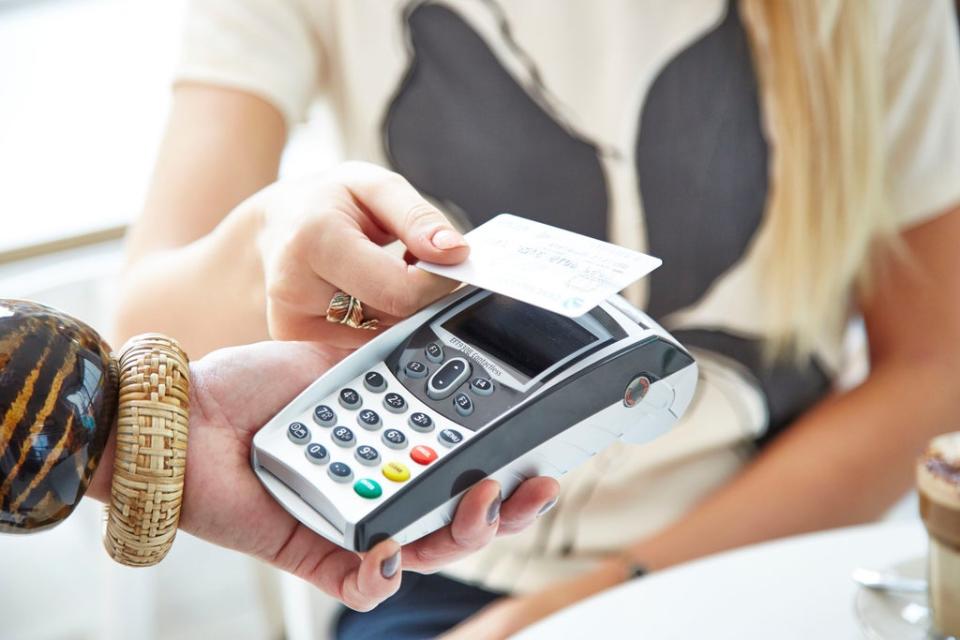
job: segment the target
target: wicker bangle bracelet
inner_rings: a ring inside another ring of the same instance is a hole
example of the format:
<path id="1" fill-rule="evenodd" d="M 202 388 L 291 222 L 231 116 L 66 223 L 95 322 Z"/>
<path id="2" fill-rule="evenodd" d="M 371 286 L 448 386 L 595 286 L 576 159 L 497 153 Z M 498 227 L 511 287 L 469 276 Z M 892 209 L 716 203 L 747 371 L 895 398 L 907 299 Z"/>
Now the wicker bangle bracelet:
<path id="1" fill-rule="evenodd" d="M 104 545 L 113 559 L 128 566 L 151 566 L 162 560 L 172 545 L 178 525 L 182 500 L 186 461 L 189 414 L 189 382 L 188 359 L 176 341 L 159 334 L 145 334 L 131 339 L 122 349 L 119 360 L 119 397 L 116 448 L 110 502 L 108 506 Z"/>

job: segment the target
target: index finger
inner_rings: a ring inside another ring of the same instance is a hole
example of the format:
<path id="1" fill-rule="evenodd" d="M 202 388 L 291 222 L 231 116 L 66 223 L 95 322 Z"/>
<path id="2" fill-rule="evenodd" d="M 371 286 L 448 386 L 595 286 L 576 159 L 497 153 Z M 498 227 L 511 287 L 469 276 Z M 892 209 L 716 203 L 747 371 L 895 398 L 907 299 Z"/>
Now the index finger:
<path id="1" fill-rule="evenodd" d="M 420 259 L 440 264 L 456 264 L 462 262 L 470 252 L 465 240 L 443 213 L 429 202 L 401 175 L 378 166 L 365 163 L 347 163 L 338 168 L 338 180 L 362 207 L 370 213 L 377 223 L 393 236 L 400 239 L 413 255 Z"/>
<path id="2" fill-rule="evenodd" d="M 535 477 L 525 481 L 500 505 L 500 489 L 498 483 L 490 479 L 483 480 L 466 493 L 458 506 L 454 522 L 450 525 L 403 547 L 404 568 L 425 573 L 434 571 L 488 544 L 495 535 L 515 533 L 529 526 L 556 498 L 559 492 L 559 485 L 555 479 L 547 477 Z"/>
<path id="3" fill-rule="evenodd" d="M 410 570 L 426 573 L 432 572 L 487 544 L 495 536 L 499 522 L 500 488 L 498 483 L 487 478 L 466 492 L 457 508 L 453 523 L 403 547 L 403 557 L 404 567 Z"/>
<path id="4" fill-rule="evenodd" d="M 459 283 L 427 272 L 407 263 L 401 256 L 395 255 L 371 241 L 352 218 L 343 216 L 325 222 L 322 231 L 311 235 L 314 240 L 314 248 L 306 253 L 310 268 L 334 286 L 359 299 L 362 303 L 395 317 L 405 317 L 455 289 Z"/>

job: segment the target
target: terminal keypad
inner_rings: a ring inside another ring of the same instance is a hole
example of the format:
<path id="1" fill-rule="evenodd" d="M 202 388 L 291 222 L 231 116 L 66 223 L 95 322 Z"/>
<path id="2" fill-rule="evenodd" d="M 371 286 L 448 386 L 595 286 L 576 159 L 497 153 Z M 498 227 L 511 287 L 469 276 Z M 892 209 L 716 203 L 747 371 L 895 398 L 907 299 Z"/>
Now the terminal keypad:
<path id="1" fill-rule="evenodd" d="M 413 395 L 382 365 L 364 373 L 326 397 L 316 398 L 306 417 L 288 423 L 286 434 L 290 446 L 299 448 L 313 471 L 308 477 L 342 500 L 358 500 L 373 507 L 413 480 L 465 439 L 459 428 Z M 470 379 L 471 366 L 463 359 L 452 368 L 448 382 L 458 378 L 443 402 L 453 402 L 459 415 L 468 415 L 476 402 L 493 391 L 493 384 L 481 376 Z M 430 379 L 431 370 L 443 368 L 446 353 L 438 343 L 431 343 L 422 353 L 423 362 L 415 361 L 406 364 L 399 373 L 408 380 L 418 380 L 422 386 Z"/>

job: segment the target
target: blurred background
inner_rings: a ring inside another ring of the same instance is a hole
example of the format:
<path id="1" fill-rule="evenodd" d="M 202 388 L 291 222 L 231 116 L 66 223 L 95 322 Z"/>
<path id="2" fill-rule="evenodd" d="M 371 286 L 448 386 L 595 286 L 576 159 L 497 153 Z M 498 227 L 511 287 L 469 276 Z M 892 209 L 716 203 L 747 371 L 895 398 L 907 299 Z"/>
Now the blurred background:
<path id="1" fill-rule="evenodd" d="M 170 78 L 176 60 L 184 0 L 0 0 L 0 211 L 4 222 L 0 236 L 0 297 L 29 298 L 64 310 L 92 325 L 112 342 L 109 322 L 115 278 L 122 263 L 121 238 L 142 203 L 169 104 Z M 132 628 L 143 639 L 228 638 L 284 638 L 283 616 L 292 617 L 285 637 L 323 637 L 323 631 L 310 625 L 325 603 L 305 600 L 310 592 L 295 581 L 286 582 L 254 560 L 213 546 L 181 533 L 169 558 L 155 568 L 131 570 L 112 563 L 101 547 L 102 506 L 85 499 L 73 517 L 51 531 L 29 536 L 0 535 L 0 638 L 21 640 L 130 638 Z M 282 168 L 283 175 L 315 170 L 336 162 L 338 145 L 329 119 L 322 107 L 309 126 L 295 132 Z"/>
<path id="2" fill-rule="evenodd" d="M 0 208 L 4 221 L 0 237 L 0 297 L 28 298 L 61 308 L 111 336 L 109 320 L 116 275 L 122 263 L 121 240 L 127 223 L 134 218 L 143 199 L 169 102 L 169 79 L 176 60 L 184 0 L 0 0 Z M 169 558 L 155 568 L 132 570 L 115 565 L 101 548 L 101 505 L 86 499 L 74 516 L 52 531 L 30 536 L 0 535 L 0 637 L 20 640 L 129 638 L 133 628 L 137 638 L 169 640 L 191 638 L 316 638 L 325 636 L 323 624 L 332 605 L 294 579 L 284 578 L 247 557 L 209 545 L 182 533 Z M 330 116 L 320 104 L 309 126 L 294 131 L 281 171 L 284 177 L 324 168 L 341 155 Z M 915 520 L 916 505 L 910 495 L 888 517 Z M 847 383 L 863 375 L 862 359 L 853 358 Z M 862 350 L 862 332 L 853 331 L 850 352 Z"/>

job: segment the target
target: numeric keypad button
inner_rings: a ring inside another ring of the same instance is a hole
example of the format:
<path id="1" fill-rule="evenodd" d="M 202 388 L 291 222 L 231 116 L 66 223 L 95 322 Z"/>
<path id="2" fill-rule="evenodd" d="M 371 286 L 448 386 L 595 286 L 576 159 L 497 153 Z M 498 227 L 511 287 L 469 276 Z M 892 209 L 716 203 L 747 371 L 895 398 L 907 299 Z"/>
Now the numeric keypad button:
<path id="1" fill-rule="evenodd" d="M 411 428 L 418 432 L 425 433 L 432 431 L 434 428 L 434 423 L 430 416 L 422 412 L 413 412 L 408 418 L 408 423 Z"/>
<path id="2" fill-rule="evenodd" d="M 287 434 L 289 439 L 296 444 L 304 444 L 310 440 L 310 430 L 303 423 L 297 422 L 293 422 L 288 427 Z"/>
<path id="3" fill-rule="evenodd" d="M 362 398 L 358 392 L 351 388 L 343 388 L 339 394 L 339 401 L 342 406 L 348 409 L 358 409 L 362 404 Z"/>
<path id="4" fill-rule="evenodd" d="M 380 459 L 380 453 L 374 448 L 367 445 L 360 445 L 355 452 L 355 458 L 362 464 L 369 466 L 373 466 L 379 463 Z"/>
<path id="5" fill-rule="evenodd" d="M 311 462 L 318 465 L 326 464 L 329 460 L 329 455 L 326 447 L 318 443 L 309 443 L 305 449 L 305 457 Z"/>
<path id="6" fill-rule="evenodd" d="M 314 421 L 322 427 L 333 427 L 337 420 L 337 415 L 328 405 L 318 405 L 314 410 L 313 415 Z"/>
<path id="7" fill-rule="evenodd" d="M 494 390 L 493 383 L 488 378 L 482 377 L 474 377 L 470 383 L 470 390 L 477 395 L 488 396 L 492 394 Z"/>
<path id="8" fill-rule="evenodd" d="M 381 373 L 375 371 L 371 371 L 365 374 L 363 382 L 365 388 L 370 391 L 376 393 L 384 391 L 387 387 L 387 383 L 384 377 Z"/>
<path id="9" fill-rule="evenodd" d="M 355 437 L 352 430 L 343 426 L 336 426 L 331 433 L 332 438 L 336 444 L 342 447 L 349 447 L 353 445 L 355 441 Z"/>
<path id="10" fill-rule="evenodd" d="M 453 402 L 454 406 L 458 414 L 465 417 L 473 413 L 474 409 L 473 403 L 469 396 L 463 393 L 459 393 L 454 397 Z"/>
<path id="11" fill-rule="evenodd" d="M 424 351 L 425 356 L 430 362 L 439 363 L 443 361 L 444 355 L 443 348 L 439 343 L 433 342 L 427 345 Z"/>
<path id="12" fill-rule="evenodd" d="M 407 407 L 406 400 L 400 395 L 396 393 L 389 393 L 384 396 L 383 405 L 389 411 L 393 413 L 401 413 L 405 411 Z"/>
<path id="13" fill-rule="evenodd" d="M 376 430 L 381 426 L 382 422 L 380 416 L 375 411 L 368 409 L 364 409 L 359 412 L 357 416 L 357 421 L 360 426 L 371 431 Z"/>
<path id="14" fill-rule="evenodd" d="M 334 462 L 329 465 L 327 472 L 330 478 L 339 483 L 347 483 L 352 479 L 353 475 L 352 469 L 347 464 L 340 462 Z"/>
<path id="15" fill-rule="evenodd" d="M 403 449 L 407 443 L 407 438 L 402 432 L 396 429 L 388 429 L 383 432 L 381 439 L 385 445 L 393 449 Z"/>
<path id="16" fill-rule="evenodd" d="M 438 439 L 445 447 L 452 447 L 457 445 L 463 441 L 463 436 L 457 431 L 453 429 L 442 429 L 438 435 Z"/>

